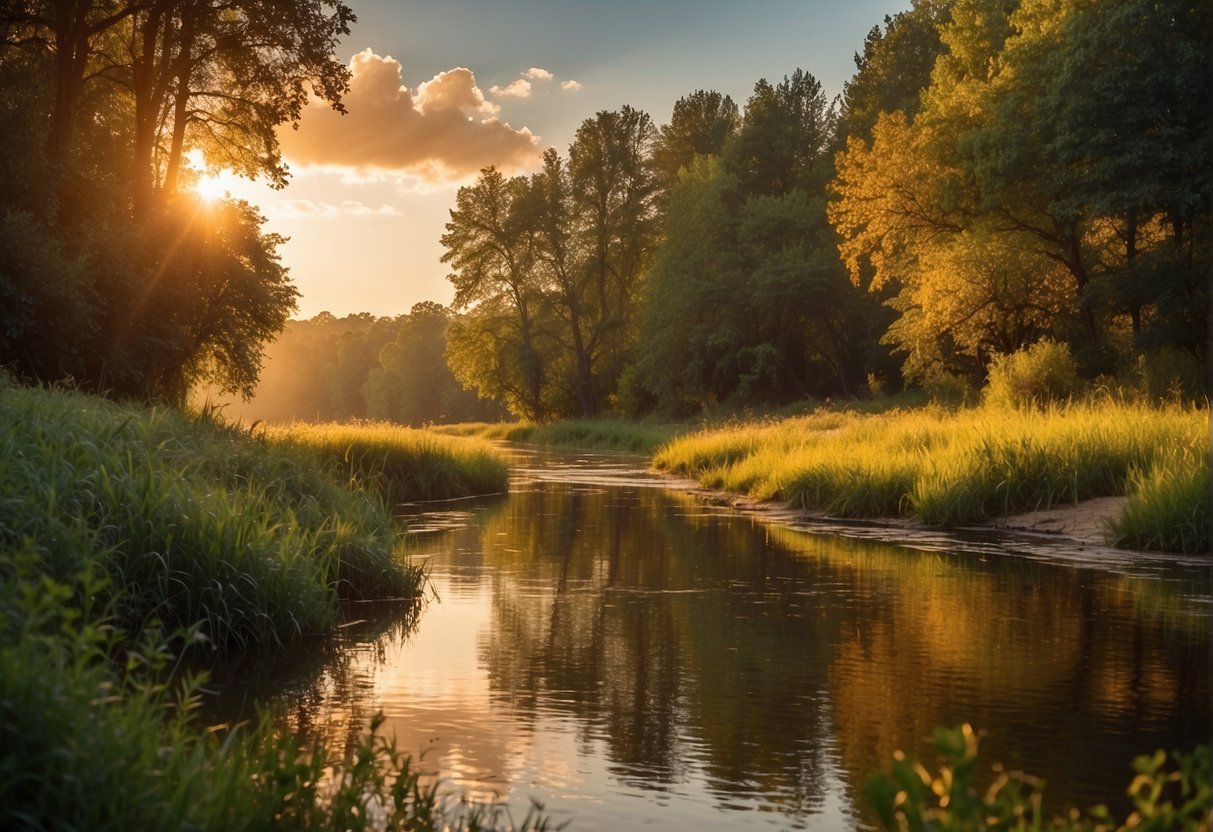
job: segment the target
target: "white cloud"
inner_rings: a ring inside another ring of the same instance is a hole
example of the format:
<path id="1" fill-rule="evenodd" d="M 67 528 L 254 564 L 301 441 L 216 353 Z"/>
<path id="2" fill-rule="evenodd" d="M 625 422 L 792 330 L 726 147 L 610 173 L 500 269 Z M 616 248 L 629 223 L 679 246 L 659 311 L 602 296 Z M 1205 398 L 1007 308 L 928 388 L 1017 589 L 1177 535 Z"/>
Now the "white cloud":
<path id="1" fill-rule="evenodd" d="M 432 185 L 461 182 L 490 164 L 510 172 L 533 166 L 541 150 L 538 138 L 527 128 L 516 129 L 498 120 L 499 106 L 485 99 L 470 69 L 459 67 L 440 73 L 412 90 L 403 84 L 401 62 L 366 49 L 351 59 L 351 88 L 343 99 L 348 113 L 343 116 L 316 99 L 306 107 L 298 130 L 282 129 L 279 134 L 284 155 L 292 165 L 340 172 L 352 180 L 385 176 L 412 177 Z"/>
<path id="2" fill-rule="evenodd" d="M 526 98 L 530 97 L 532 90 L 532 85 L 530 81 L 523 79 L 518 79 L 506 86 L 502 87 L 495 85 L 490 88 L 490 93 L 503 97 L 507 97 Z"/>
<path id="3" fill-rule="evenodd" d="M 319 202 L 307 199 L 276 200 L 267 210 L 267 214 L 275 218 L 331 218 L 341 216 L 367 217 L 372 216 L 403 216 L 403 212 L 394 206 L 382 204 L 376 208 L 354 200 L 345 200 L 338 204 Z"/>
<path id="4" fill-rule="evenodd" d="M 575 92 L 579 91 L 583 88 L 582 84 L 575 80 L 570 80 L 563 81 L 560 85 L 562 90 L 570 92 Z"/>
<path id="5" fill-rule="evenodd" d="M 530 67 L 524 74 L 525 77 L 535 80 L 550 81 L 554 79 L 554 74 L 545 69 L 537 67 Z"/>

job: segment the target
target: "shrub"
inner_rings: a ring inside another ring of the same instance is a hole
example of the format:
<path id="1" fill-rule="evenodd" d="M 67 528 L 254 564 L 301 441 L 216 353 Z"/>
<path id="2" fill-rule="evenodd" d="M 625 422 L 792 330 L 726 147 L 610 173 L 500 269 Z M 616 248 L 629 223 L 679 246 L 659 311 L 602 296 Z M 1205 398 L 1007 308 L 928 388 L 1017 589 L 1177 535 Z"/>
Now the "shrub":
<path id="1" fill-rule="evenodd" d="M 1076 362 L 1064 345 L 1045 339 L 1027 348 L 1008 355 L 996 355 L 991 363 L 984 398 L 987 404 L 1011 408 L 1045 405 L 1068 398 L 1080 390 Z"/>
<path id="2" fill-rule="evenodd" d="M 1174 769 L 1165 768 L 1167 757 L 1163 751 L 1136 758 L 1133 765 L 1135 775 L 1127 790 L 1135 809 L 1123 825 L 1115 822 L 1106 806 L 1095 806 L 1084 814 L 1075 808 L 1046 822 L 1043 813 L 1044 782 L 1026 774 L 1002 771 L 983 795 L 972 783 L 977 770 L 978 737 L 969 724 L 953 729 L 936 728 L 932 742 L 943 761 L 937 777 L 899 751 L 895 754 L 891 774 L 876 774 L 868 781 L 868 799 L 887 830 L 945 832 L 1007 832 L 1047 828 L 1056 832 L 1123 832 L 1130 829 L 1154 832 L 1209 832 L 1209 747 L 1203 744 L 1190 753 L 1173 755 Z"/>

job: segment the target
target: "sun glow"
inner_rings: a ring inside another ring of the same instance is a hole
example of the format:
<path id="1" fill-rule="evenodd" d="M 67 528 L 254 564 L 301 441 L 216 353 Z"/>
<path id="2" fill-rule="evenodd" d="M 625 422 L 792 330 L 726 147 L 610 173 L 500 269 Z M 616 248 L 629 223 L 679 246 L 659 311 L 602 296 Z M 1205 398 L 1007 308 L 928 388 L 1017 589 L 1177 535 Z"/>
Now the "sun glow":
<path id="1" fill-rule="evenodd" d="M 194 186 L 195 193 L 202 199 L 209 202 L 223 198 L 228 194 L 228 186 L 222 175 L 212 175 L 204 174 L 199 177 Z"/>
<path id="2" fill-rule="evenodd" d="M 203 153 L 199 149 L 191 149 L 184 154 L 188 169 L 193 173 L 195 178 L 191 187 L 195 194 L 201 199 L 208 202 L 215 201 L 229 196 L 233 182 L 236 178 L 232 172 L 224 168 L 217 169 L 209 167 Z"/>

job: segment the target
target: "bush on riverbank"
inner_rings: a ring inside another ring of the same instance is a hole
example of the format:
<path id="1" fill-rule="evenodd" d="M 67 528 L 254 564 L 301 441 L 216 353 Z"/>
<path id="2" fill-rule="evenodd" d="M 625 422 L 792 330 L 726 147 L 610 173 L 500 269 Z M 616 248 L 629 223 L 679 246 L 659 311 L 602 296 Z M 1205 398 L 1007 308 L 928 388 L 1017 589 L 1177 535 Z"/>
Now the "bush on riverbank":
<path id="1" fill-rule="evenodd" d="M 954 412 L 937 408 L 872 415 L 826 411 L 799 418 L 706 431 L 676 439 L 655 454 L 656 467 L 697 478 L 703 485 L 766 499 L 782 499 L 802 508 L 840 517 L 912 516 L 927 524 L 960 525 L 1099 496 L 1129 495 L 1133 532 L 1118 527 L 1112 538 L 1121 544 L 1202 552 L 1209 550 L 1207 487 L 1202 494 L 1200 484 L 1208 482 L 1207 411 L 1188 406 L 1130 404 L 1105 400 L 1029 411 L 987 408 Z M 1172 533 L 1175 516 L 1186 518 L 1183 535 Z"/>
<path id="2" fill-rule="evenodd" d="M 288 427 L 267 429 L 266 436 L 273 445 L 298 447 L 319 455 L 334 473 L 358 487 L 371 489 L 383 495 L 390 504 L 412 501 L 440 500 L 505 492 L 508 486 L 508 467 L 502 454 L 486 442 L 470 438 L 438 435 L 433 431 L 412 429 L 385 423 L 355 424 L 318 424 L 298 423 Z"/>

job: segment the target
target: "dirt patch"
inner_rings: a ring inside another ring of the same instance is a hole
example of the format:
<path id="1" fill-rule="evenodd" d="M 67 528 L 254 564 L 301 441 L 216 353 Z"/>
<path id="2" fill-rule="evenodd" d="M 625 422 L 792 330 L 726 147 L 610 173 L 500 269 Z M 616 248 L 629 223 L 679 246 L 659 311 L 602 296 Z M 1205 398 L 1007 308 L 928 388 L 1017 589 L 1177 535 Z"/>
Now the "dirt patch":
<path id="1" fill-rule="evenodd" d="M 994 519 L 985 525 L 990 528 L 1003 529 L 1057 535 L 1091 545 L 1102 545 L 1106 543 L 1106 528 L 1108 523 L 1119 516 L 1128 498 L 1121 496 L 1088 499 L 1077 503 Z"/>

